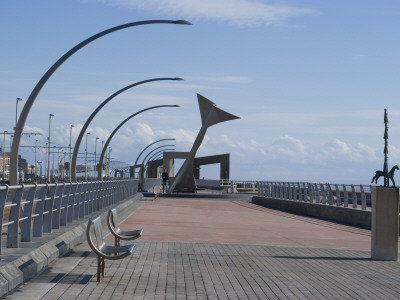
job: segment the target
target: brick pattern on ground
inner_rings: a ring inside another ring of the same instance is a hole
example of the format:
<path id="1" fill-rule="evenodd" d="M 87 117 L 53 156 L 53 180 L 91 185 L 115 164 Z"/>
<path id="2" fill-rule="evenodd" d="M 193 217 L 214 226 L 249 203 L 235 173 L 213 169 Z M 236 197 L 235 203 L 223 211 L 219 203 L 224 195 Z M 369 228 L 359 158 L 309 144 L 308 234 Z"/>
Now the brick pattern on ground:
<path id="1" fill-rule="evenodd" d="M 106 261 L 106 277 L 98 284 L 96 280 L 96 258 L 94 254 L 84 255 L 90 248 L 85 244 L 79 245 L 70 256 L 79 259 L 79 263 L 68 273 L 63 276 L 52 272 L 52 268 L 27 284 L 38 289 L 46 283 L 48 289 L 43 291 L 40 299 L 397 299 L 400 292 L 400 270 L 398 262 L 370 261 L 370 251 L 253 245 L 146 241 L 137 241 L 134 256 L 125 259 L 114 261 Z M 21 299 L 18 289 L 8 299 Z M 29 286 L 21 287 L 27 291 Z"/>

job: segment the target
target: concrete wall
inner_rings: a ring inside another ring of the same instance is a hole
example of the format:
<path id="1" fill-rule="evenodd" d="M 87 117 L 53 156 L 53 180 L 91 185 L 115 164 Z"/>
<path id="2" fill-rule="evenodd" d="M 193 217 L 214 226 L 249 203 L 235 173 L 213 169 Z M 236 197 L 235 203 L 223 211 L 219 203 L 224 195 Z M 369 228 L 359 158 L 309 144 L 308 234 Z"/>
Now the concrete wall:
<path id="1" fill-rule="evenodd" d="M 371 228 L 371 212 L 358 209 L 354 209 L 349 207 L 333 206 L 323 204 L 311 203 L 288 200 L 284 200 L 273 198 L 254 196 L 252 202 L 266 207 L 298 214 L 341 223 L 353 226 L 361 227 L 369 229 Z"/>

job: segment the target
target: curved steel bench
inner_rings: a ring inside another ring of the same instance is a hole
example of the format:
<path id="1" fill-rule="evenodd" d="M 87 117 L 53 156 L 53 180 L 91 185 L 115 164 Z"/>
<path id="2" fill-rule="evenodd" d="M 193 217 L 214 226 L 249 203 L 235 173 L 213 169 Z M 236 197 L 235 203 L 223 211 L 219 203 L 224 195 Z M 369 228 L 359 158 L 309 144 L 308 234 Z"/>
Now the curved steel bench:
<path id="1" fill-rule="evenodd" d="M 110 246 L 105 243 L 103 238 L 102 231 L 101 227 L 102 227 L 100 216 L 98 216 L 89 220 L 86 233 L 87 233 L 87 237 L 88 243 L 91 248 L 97 255 L 97 281 L 100 282 L 101 278 L 105 276 L 105 259 L 116 260 L 122 259 L 132 254 L 135 246 L 134 244 L 127 245 L 121 246 Z M 93 241 L 91 234 L 92 230 L 94 234 L 95 238 Z"/>
<path id="2" fill-rule="evenodd" d="M 115 238 L 115 246 L 119 246 L 120 244 L 120 240 L 133 240 L 138 238 L 142 236 L 143 230 L 141 229 L 130 231 L 124 231 L 119 228 L 119 225 L 117 216 L 117 212 L 115 208 L 109 210 L 107 218 L 107 224 L 110 231 L 114 236 Z"/>

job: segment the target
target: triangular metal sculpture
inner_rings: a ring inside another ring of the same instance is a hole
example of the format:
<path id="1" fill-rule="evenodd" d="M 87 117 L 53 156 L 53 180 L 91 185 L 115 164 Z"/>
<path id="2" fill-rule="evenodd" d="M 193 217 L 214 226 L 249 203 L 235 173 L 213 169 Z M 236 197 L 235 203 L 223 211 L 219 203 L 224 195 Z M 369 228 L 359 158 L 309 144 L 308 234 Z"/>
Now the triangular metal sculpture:
<path id="1" fill-rule="evenodd" d="M 195 155 L 202 142 L 208 127 L 226 121 L 237 119 L 240 118 L 227 112 L 215 106 L 217 105 L 211 101 L 203 96 L 197 93 L 198 102 L 202 121 L 202 126 L 187 158 L 177 174 L 168 191 L 170 193 L 177 193 L 181 192 L 194 193 L 196 192 L 196 186 L 193 171 L 193 166 Z"/>

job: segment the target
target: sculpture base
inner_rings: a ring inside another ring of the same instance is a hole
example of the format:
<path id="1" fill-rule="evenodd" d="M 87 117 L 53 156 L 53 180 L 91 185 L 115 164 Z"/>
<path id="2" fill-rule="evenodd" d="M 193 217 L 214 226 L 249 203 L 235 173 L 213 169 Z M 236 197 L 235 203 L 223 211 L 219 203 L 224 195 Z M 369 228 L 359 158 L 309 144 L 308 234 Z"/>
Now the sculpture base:
<path id="1" fill-rule="evenodd" d="M 399 225 L 399 188 L 374 187 L 372 191 L 372 205 L 371 238 L 371 257 L 373 260 L 398 261 L 398 247 Z"/>

